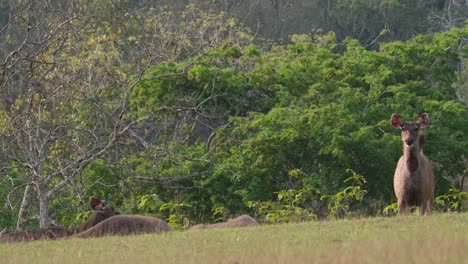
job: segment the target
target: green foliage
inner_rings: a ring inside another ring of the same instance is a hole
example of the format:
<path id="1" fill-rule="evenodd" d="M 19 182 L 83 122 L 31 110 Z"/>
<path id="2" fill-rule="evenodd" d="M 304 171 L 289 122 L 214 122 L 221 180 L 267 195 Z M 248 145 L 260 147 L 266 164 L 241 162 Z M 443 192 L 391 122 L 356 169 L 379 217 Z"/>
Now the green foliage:
<path id="1" fill-rule="evenodd" d="M 5 209 L 6 205 L 4 205 L 0 213 L 0 227 L 8 227 L 15 226 L 17 220 L 16 211 L 8 210 Z M 6 192 L 12 187 L 6 185 L 2 183 L 0 183 L 0 199 L 3 201 L 7 201 L 7 197 L 8 193 Z"/>
<path id="2" fill-rule="evenodd" d="M 444 211 L 453 211 L 458 212 L 456 211 L 466 210 L 465 206 L 468 202 L 468 192 L 463 192 L 457 189 L 449 189 L 448 193 L 446 194 L 435 197 L 435 202 L 438 210 Z"/>
<path id="3" fill-rule="evenodd" d="M 328 208 L 330 212 L 330 217 L 337 218 L 343 218 L 351 215 L 350 208 L 353 202 L 362 202 L 363 198 L 367 191 L 362 189 L 362 186 L 367 183 L 366 179 L 361 175 L 357 174 L 351 170 L 346 171 L 351 173 L 353 175 L 344 180 L 344 183 L 350 182 L 351 185 L 347 187 L 341 191 L 335 194 L 331 195 L 322 195 L 320 198 L 321 200 L 328 199 Z"/>
<path id="4" fill-rule="evenodd" d="M 171 203 L 166 203 L 161 205 L 159 209 L 162 212 L 166 211 L 170 214 L 169 215 L 166 219 L 169 225 L 174 228 L 179 230 L 185 228 L 183 227 L 187 227 L 187 217 L 182 213 L 184 212 L 186 208 L 190 208 L 191 206 L 187 204 L 177 204 L 170 202 Z"/>
<path id="5" fill-rule="evenodd" d="M 462 33 L 441 33 L 432 37 L 419 36 L 407 43 L 399 42 L 383 44 L 380 51 L 368 51 L 356 41 L 350 39 L 344 43 L 346 48 L 343 53 L 334 53 L 333 36 L 323 37 L 320 43 L 306 36 L 292 36 L 292 43 L 286 46 L 276 46 L 267 52 L 259 52 L 257 47 L 249 46 L 241 57 L 225 57 L 225 50 L 233 46 L 228 42 L 211 53 L 208 60 L 193 65 L 177 77 L 183 87 L 207 87 L 208 82 L 223 83 L 224 94 L 236 92 L 235 97 L 248 98 L 254 101 L 230 120 L 231 125 L 216 131 L 213 147 L 209 153 L 210 164 L 202 181 L 195 180 L 205 192 L 195 199 L 202 197 L 207 205 L 205 217 L 219 208 L 233 214 L 253 209 L 275 221 L 285 221 L 286 216 L 301 215 L 300 206 L 290 203 L 285 206 L 278 196 L 281 190 L 295 191 L 313 189 L 325 193 L 334 193 L 329 204 L 333 214 L 339 217 L 351 210 L 357 209 L 369 213 L 380 213 L 383 208 L 364 208 L 378 201 L 388 201 L 393 198 L 392 177 L 396 162 L 401 154 L 400 140 L 387 121 L 392 112 L 396 112 L 410 120 L 421 112 L 430 112 L 432 123 L 426 130 L 429 136 L 424 150 L 434 163 L 438 177 L 438 190 L 445 191 L 451 176 L 463 167 L 449 160 L 459 160 L 466 144 L 465 119 L 466 109 L 447 88 L 455 76 L 457 54 L 444 46 L 454 44 Z M 345 178 L 342 171 L 351 167 L 368 181 L 367 195 L 362 198 L 363 191 L 357 181 L 344 190 L 339 189 Z M 319 215 L 325 215 L 315 201 L 315 211 L 307 211 Z M 238 101 L 224 100 L 229 106 Z M 176 81 L 159 87 L 171 87 Z M 177 93 L 171 96 L 175 98 L 187 92 Z M 247 97 L 254 92 L 262 96 Z M 159 104 L 151 102 L 148 106 L 153 107 Z M 441 56 L 447 56 L 447 60 L 440 60 Z M 165 103 L 177 101 L 169 98 Z M 362 204 L 350 202 L 363 200 Z M 255 57 L 250 50 L 255 49 Z M 161 96 L 151 96 L 155 100 Z M 235 61 L 236 67 L 230 66 Z"/>
<path id="6" fill-rule="evenodd" d="M 24 169 L 18 166 L 17 162 L 10 162 L 10 169 L 7 174 L 2 175 L 0 178 L 0 199 L 3 203 L 0 212 L 0 228 L 2 229 L 8 227 L 16 227 L 17 215 L 25 186 L 21 184 L 27 176 L 28 172 Z"/>
<path id="7" fill-rule="evenodd" d="M 383 212 L 383 215 L 387 216 L 396 215 L 398 212 L 398 203 L 396 202 L 394 202 L 384 208 L 382 212 Z"/>
<path id="8" fill-rule="evenodd" d="M 153 195 L 142 195 L 140 198 L 140 202 L 137 207 L 140 211 L 147 214 L 150 213 L 150 214 L 155 212 L 161 209 L 161 211 L 168 207 L 168 205 L 163 202 L 156 194 L 151 194 Z"/>
<path id="9" fill-rule="evenodd" d="M 218 207 L 214 208 L 213 216 L 216 217 L 218 217 L 213 221 L 217 222 L 220 222 L 227 221 L 230 214 L 231 213 L 230 210 L 222 206 L 220 207 Z"/>
<path id="10" fill-rule="evenodd" d="M 315 189 L 310 188 L 298 190 L 293 189 L 276 192 L 277 196 L 277 201 L 265 201 L 267 202 L 251 201 L 248 202 L 248 207 L 255 209 L 255 214 L 270 223 L 280 223 L 295 222 L 316 220 L 317 216 L 309 205 L 312 201 L 317 199 L 320 192 Z"/>
<path id="11" fill-rule="evenodd" d="M 81 183 L 84 185 L 85 195 L 86 199 L 91 196 L 100 197 L 115 204 L 118 200 L 118 192 L 115 187 L 122 188 L 121 175 L 122 171 L 118 169 L 114 168 L 104 160 L 97 160 L 91 164 L 84 170 Z M 90 186 L 93 187 L 89 189 L 85 188 Z"/>

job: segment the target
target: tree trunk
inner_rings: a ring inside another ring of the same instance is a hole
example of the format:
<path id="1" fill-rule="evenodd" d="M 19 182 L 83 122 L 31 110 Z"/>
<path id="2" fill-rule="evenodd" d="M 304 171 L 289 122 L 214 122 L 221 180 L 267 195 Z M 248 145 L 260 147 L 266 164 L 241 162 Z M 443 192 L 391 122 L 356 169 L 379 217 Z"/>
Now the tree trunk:
<path id="1" fill-rule="evenodd" d="M 24 228 L 24 226 L 28 219 L 27 218 L 26 211 L 29 204 L 31 190 L 32 186 L 31 184 L 27 184 L 25 189 L 21 205 L 19 209 L 18 215 L 18 219 L 16 227 L 16 230 L 23 230 Z"/>
<path id="2" fill-rule="evenodd" d="M 42 185 L 38 185 L 39 203 L 39 215 L 40 227 L 43 228 L 47 228 L 49 224 L 49 213 L 48 206 L 49 202 L 48 191 L 49 191 L 47 186 L 40 184 Z"/>

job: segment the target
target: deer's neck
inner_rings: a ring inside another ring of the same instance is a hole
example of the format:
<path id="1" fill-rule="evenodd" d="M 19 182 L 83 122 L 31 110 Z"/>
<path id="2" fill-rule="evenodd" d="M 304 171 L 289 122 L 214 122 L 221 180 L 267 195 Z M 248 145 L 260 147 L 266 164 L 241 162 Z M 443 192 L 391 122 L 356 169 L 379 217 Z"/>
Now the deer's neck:
<path id="1" fill-rule="evenodd" d="M 403 146 L 404 158 L 406 162 L 406 166 L 407 168 L 410 172 L 414 172 L 418 170 L 419 165 L 420 161 L 420 146 L 412 146 L 414 147 Z"/>

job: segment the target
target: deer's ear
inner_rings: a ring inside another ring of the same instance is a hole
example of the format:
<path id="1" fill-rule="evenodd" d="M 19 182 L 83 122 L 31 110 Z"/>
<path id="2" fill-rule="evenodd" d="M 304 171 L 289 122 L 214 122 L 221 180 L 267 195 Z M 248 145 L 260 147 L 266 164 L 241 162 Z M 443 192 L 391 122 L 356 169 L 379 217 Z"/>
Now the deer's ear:
<path id="1" fill-rule="evenodd" d="M 100 200 L 94 197 L 91 197 L 90 200 L 90 206 L 93 210 L 97 210 L 98 206 L 103 205 L 103 202 Z"/>
<path id="2" fill-rule="evenodd" d="M 423 115 L 422 113 L 418 119 L 418 122 L 417 123 L 421 126 L 419 127 L 423 128 L 429 125 L 429 121 L 430 121 L 429 117 L 427 113 L 423 113 Z"/>
<path id="3" fill-rule="evenodd" d="M 403 122 L 400 116 L 394 113 L 393 113 L 391 117 L 391 123 L 393 127 L 399 129 L 397 128 L 401 128 L 401 127 L 403 123 Z"/>

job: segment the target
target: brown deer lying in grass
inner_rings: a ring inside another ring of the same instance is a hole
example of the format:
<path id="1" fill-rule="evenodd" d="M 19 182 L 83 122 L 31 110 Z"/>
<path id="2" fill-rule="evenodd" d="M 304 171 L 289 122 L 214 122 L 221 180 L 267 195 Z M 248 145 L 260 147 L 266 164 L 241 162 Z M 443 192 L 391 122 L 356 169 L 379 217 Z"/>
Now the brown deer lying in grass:
<path id="1" fill-rule="evenodd" d="M 260 224 L 253 218 L 247 215 L 242 215 L 236 218 L 232 219 L 231 219 L 226 222 L 210 224 L 199 224 L 194 226 L 190 228 L 190 230 L 205 229 L 216 228 L 237 227 L 238 227 L 256 226 Z"/>
<path id="2" fill-rule="evenodd" d="M 164 221 L 158 218 L 139 215 L 117 215 L 103 221 L 89 229 L 75 235 L 74 237 L 86 238 L 91 237 L 96 237 L 114 235 L 131 235 L 147 233 L 160 233 L 170 231 L 169 225 Z"/>
<path id="3" fill-rule="evenodd" d="M 149 233 L 160 233 L 170 231 L 169 225 L 164 221 L 157 218 L 138 215 L 117 215 L 112 207 L 108 207 L 101 200 L 92 197 L 90 203 L 94 213 L 91 219 L 87 221 L 73 237 L 78 237 L 83 238 L 116 235 L 125 235 Z M 56 237 L 53 232 L 49 232 L 49 237 L 53 239 Z"/>
<path id="4" fill-rule="evenodd" d="M 403 143 L 403 156 L 399 159 L 394 176 L 394 191 L 398 201 L 398 211 L 400 215 L 408 215 L 411 206 L 419 206 L 420 215 L 426 215 L 431 213 L 434 198 L 435 182 L 435 178 L 432 167 L 431 161 L 425 156 L 423 152 L 424 135 L 422 128 L 426 127 L 429 123 L 429 117 L 427 113 L 423 113 L 419 117 L 417 122 L 405 122 L 396 114 L 392 114 L 391 119 L 391 123 L 393 127 L 401 129 L 401 136 Z"/>

